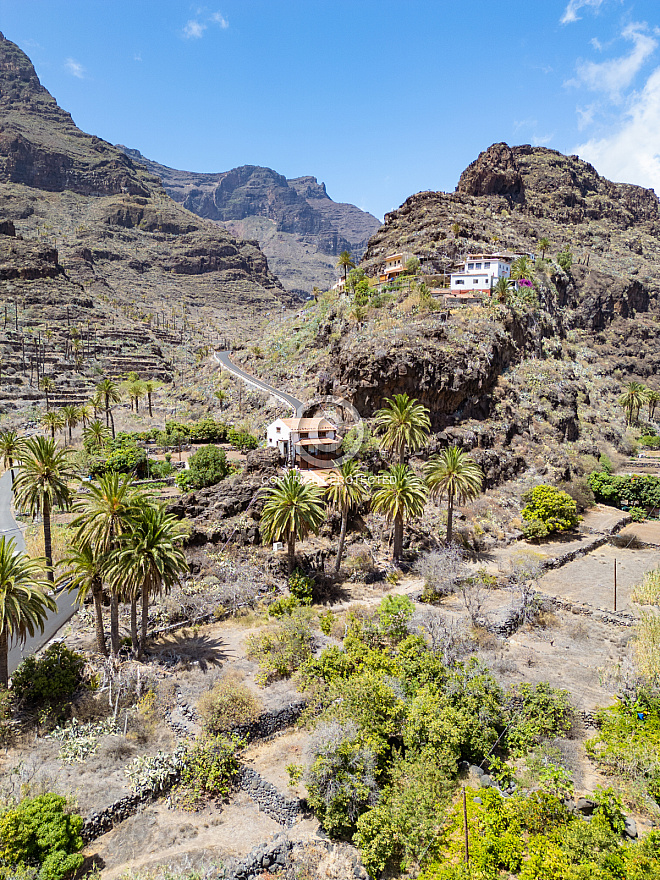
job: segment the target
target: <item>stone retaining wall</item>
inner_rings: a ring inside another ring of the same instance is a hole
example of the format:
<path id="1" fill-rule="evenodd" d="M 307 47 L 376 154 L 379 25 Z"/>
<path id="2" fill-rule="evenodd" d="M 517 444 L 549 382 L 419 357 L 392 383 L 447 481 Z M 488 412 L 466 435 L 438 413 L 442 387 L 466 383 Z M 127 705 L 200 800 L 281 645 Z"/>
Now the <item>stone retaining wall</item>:
<path id="1" fill-rule="evenodd" d="M 284 798 L 274 785 L 261 777 L 257 772 L 250 768 L 243 767 L 237 780 L 239 788 L 247 793 L 255 802 L 264 813 L 284 827 L 289 827 L 295 823 L 299 815 L 305 811 L 305 805 L 303 801 Z"/>
<path id="2" fill-rule="evenodd" d="M 126 795 L 102 810 L 91 814 L 84 822 L 81 834 L 86 843 L 94 840 L 137 812 L 140 806 L 167 792 L 178 781 L 178 774 L 173 774 L 154 797 L 151 791 Z M 249 794 L 267 815 L 286 827 L 292 825 L 303 808 L 300 801 L 287 800 L 277 789 L 249 768 L 243 768 L 237 780 L 238 786 Z M 264 713 L 259 718 L 247 725 L 238 725 L 231 729 L 228 734 L 237 734 L 249 742 L 261 739 L 267 739 L 282 730 L 292 726 L 299 717 L 307 704 L 304 699 L 279 709 Z"/>

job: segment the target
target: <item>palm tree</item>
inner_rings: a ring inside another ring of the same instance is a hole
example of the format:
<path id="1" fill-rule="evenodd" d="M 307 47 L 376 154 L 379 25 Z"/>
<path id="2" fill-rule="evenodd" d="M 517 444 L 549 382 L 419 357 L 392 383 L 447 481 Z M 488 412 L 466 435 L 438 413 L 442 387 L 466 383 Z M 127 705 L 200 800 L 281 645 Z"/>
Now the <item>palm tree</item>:
<path id="1" fill-rule="evenodd" d="M 149 414 L 150 418 L 153 417 L 152 406 L 152 396 L 155 391 L 160 387 L 161 383 L 157 382 L 158 381 L 152 379 L 144 382 L 144 390 L 147 396 Z M 216 396 L 217 398 L 217 391 Z"/>
<path id="2" fill-rule="evenodd" d="M 534 274 L 533 266 L 531 260 L 526 256 L 522 256 L 513 261 L 511 268 L 511 278 L 514 280 L 519 280 L 524 279 L 529 280 L 533 280 Z"/>
<path id="3" fill-rule="evenodd" d="M 59 563 L 64 571 L 60 579 L 68 583 L 68 590 L 77 592 L 78 599 L 80 603 L 84 602 L 88 595 L 92 596 L 95 613 L 95 624 L 97 651 L 104 656 L 108 655 L 105 639 L 103 619 L 103 569 L 105 557 L 95 553 L 91 545 L 87 542 L 80 542 L 72 545 L 69 555 Z"/>
<path id="4" fill-rule="evenodd" d="M 90 422 L 83 432 L 83 444 L 90 450 L 100 450 L 110 438 L 110 432 L 99 419 Z"/>
<path id="5" fill-rule="evenodd" d="M 51 585 L 44 577 L 43 567 L 38 559 L 31 559 L 24 554 L 16 552 L 15 539 L 2 536 L 0 540 L 0 685 L 7 687 L 9 678 L 8 669 L 8 651 L 10 638 L 18 639 L 19 643 L 24 643 L 28 636 L 33 637 L 37 629 L 43 632 L 48 613 L 57 610 L 57 606 L 50 594 Z"/>
<path id="6" fill-rule="evenodd" d="M 55 440 L 55 431 L 60 429 L 64 426 L 64 421 L 60 410 L 47 411 L 42 418 L 41 422 L 44 428 L 50 431 L 52 440 Z"/>
<path id="7" fill-rule="evenodd" d="M 11 471 L 11 480 L 13 487 L 15 475 L 13 469 L 15 461 L 19 461 L 26 441 L 13 430 L 8 429 L 0 432 L 0 454 L 3 460 L 3 466 Z"/>
<path id="8" fill-rule="evenodd" d="M 384 449 L 391 451 L 398 456 L 399 463 L 404 463 L 407 448 L 413 451 L 423 447 L 427 443 L 430 427 L 429 410 L 416 400 L 411 398 L 405 393 L 394 395 L 393 399 L 385 399 L 386 406 L 374 413 L 377 427 L 384 432 L 381 444 Z"/>
<path id="9" fill-rule="evenodd" d="M 51 513 L 55 506 L 68 510 L 70 503 L 70 491 L 66 483 L 75 476 L 70 463 L 68 449 L 58 449 L 55 441 L 40 437 L 34 437 L 25 441 L 19 473 L 14 485 L 16 503 L 23 509 L 27 510 L 33 518 L 41 513 L 43 521 L 44 545 L 48 579 L 54 583 L 52 554 Z"/>
<path id="10" fill-rule="evenodd" d="M 96 557 L 107 556 L 118 549 L 121 535 L 128 531 L 141 506 L 148 502 L 145 495 L 134 490 L 132 486 L 133 479 L 130 474 L 121 476 L 116 473 L 109 473 L 102 476 L 98 483 L 89 485 L 89 493 L 78 498 L 74 505 L 74 510 L 78 515 L 72 524 L 76 530 L 75 541 L 79 544 L 89 543 Z M 119 610 L 120 584 L 115 581 L 110 584 L 111 602 L 111 618 L 110 631 L 112 652 L 116 655 L 119 650 Z"/>
<path id="11" fill-rule="evenodd" d="M 500 277 L 492 289 L 492 293 L 496 296 L 498 301 L 505 304 L 514 287 L 514 283 L 508 278 L 504 277 Z"/>
<path id="12" fill-rule="evenodd" d="M 629 382 L 624 393 L 619 398 L 619 404 L 623 407 L 626 412 L 626 424 L 631 425 L 638 420 L 640 409 L 646 400 L 647 390 L 643 384 L 633 380 Z"/>
<path id="13" fill-rule="evenodd" d="M 340 253 L 339 258 L 337 263 L 337 267 L 343 269 L 344 280 L 344 284 L 346 284 L 347 274 L 349 269 L 355 268 L 355 263 L 352 261 L 350 253 L 346 250 L 345 250 Z"/>
<path id="14" fill-rule="evenodd" d="M 329 475 L 330 484 L 326 491 L 326 495 L 332 506 L 341 512 L 341 529 L 338 550 L 335 565 L 335 575 L 339 574 L 346 535 L 348 515 L 350 510 L 358 506 L 367 496 L 366 474 L 355 459 L 344 462 L 335 472 Z"/>
<path id="15" fill-rule="evenodd" d="M 68 404 L 61 408 L 61 413 L 68 430 L 69 443 L 72 444 L 72 430 L 80 423 L 80 416 L 78 407 L 72 404 Z"/>
<path id="16" fill-rule="evenodd" d="M 126 390 L 129 396 L 131 403 L 131 409 L 134 401 L 135 403 L 135 413 L 139 412 L 139 401 L 145 394 L 144 384 L 139 378 L 126 384 Z"/>
<path id="17" fill-rule="evenodd" d="M 393 465 L 386 471 L 381 471 L 379 485 L 372 497 L 372 511 L 383 513 L 394 526 L 393 557 L 396 562 L 400 559 L 403 547 L 404 524 L 411 519 L 422 514 L 427 498 L 427 489 L 424 483 L 408 465 L 401 463 Z"/>
<path id="18" fill-rule="evenodd" d="M 79 422 L 83 424 L 83 429 L 85 429 L 87 425 L 91 420 L 92 414 L 92 406 L 88 403 L 84 403 L 77 407 Z"/>
<path id="19" fill-rule="evenodd" d="M 538 246 L 541 252 L 542 259 L 546 259 L 545 258 L 546 251 L 550 248 L 550 240 L 546 237 L 542 237 L 538 242 Z"/>
<path id="20" fill-rule="evenodd" d="M 50 402 L 49 399 L 49 394 L 55 390 L 55 384 L 52 378 L 46 376 L 41 379 L 41 388 L 45 395 L 46 399 L 46 404 L 47 412 L 49 409 Z"/>
<path id="21" fill-rule="evenodd" d="M 110 379 L 104 379 L 96 385 L 98 396 L 103 402 L 106 415 L 106 427 L 111 427 L 113 440 L 115 437 L 114 422 L 111 410 L 111 404 L 121 401 L 121 393 L 117 385 Z"/>
<path id="22" fill-rule="evenodd" d="M 426 466 L 426 483 L 429 488 L 431 496 L 441 498 L 446 492 L 448 500 L 448 508 L 446 542 L 450 545 L 452 538 L 452 530 L 454 502 L 464 503 L 476 497 L 482 489 L 483 481 L 483 473 L 472 457 L 465 453 L 456 445 L 443 450 L 439 455 L 431 457 Z"/>
<path id="23" fill-rule="evenodd" d="M 298 472 L 289 469 L 284 477 L 277 480 L 274 485 L 266 490 L 267 498 L 261 517 L 261 528 L 267 541 L 278 541 L 284 539 L 287 543 L 288 573 L 292 574 L 295 567 L 295 540 L 304 539 L 309 532 L 317 533 L 324 519 L 324 511 L 320 489 L 315 485 L 303 483 Z"/>
<path id="24" fill-rule="evenodd" d="M 656 407 L 660 401 L 660 392 L 652 389 L 648 389 L 646 395 L 646 400 L 648 405 L 649 417 L 650 420 L 653 420 Z"/>
<path id="25" fill-rule="evenodd" d="M 133 645 L 138 657 L 142 656 L 146 642 L 150 597 L 167 592 L 188 568 L 186 557 L 178 543 L 183 536 L 175 517 L 165 512 L 165 504 L 156 507 L 148 506 L 142 508 L 131 523 L 128 531 L 122 535 L 119 549 L 113 554 L 107 573 L 110 580 L 121 579 L 132 602 L 132 616 L 131 625 Z M 138 645 L 137 641 L 137 628 L 133 610 L 138 594 L 141 594 L 141 631 Z"/>

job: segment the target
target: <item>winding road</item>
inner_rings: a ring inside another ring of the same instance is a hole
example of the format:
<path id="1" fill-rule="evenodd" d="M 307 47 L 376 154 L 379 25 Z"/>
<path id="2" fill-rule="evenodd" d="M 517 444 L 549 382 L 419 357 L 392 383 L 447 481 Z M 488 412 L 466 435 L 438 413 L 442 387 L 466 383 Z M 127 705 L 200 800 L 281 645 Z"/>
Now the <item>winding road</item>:
<path id="1" fill-rule="evenodd" d="M 78 607 L 75 594 L 61 590 L 56 594 L 57 611 L 49 613 L 45 628 L 43 633 L 38 632 L 21 645 L 14 642 L 10 644 L 8 657 L 9 675 L 13 673 L 23 658 L 35 652 L 45 645 L 73 615 Z M 8 539 L 13 537 L 16 541 L 16 548 L 19 553 L 25 551 L 25 542 L 23 533 L 15 520 L 11 511 L 12 487 L 11 472 L 7 471 L 0 478 L 0 536 L 4 536 Z"/>
<path id="2" fill-rule="evenodd" d="M 214 358 L 221 366 L 253 388 L 270 394 L 283 402 L 292 408 L 296 414 L 302 414 L 305 406 L 304 402 L 299 400 L 285 392 L 276 389 L 259 379 L 246 372 L 234 364 L 231 360 L 227 351 L 222 351 L 218 352 L 214 352 Z"/>

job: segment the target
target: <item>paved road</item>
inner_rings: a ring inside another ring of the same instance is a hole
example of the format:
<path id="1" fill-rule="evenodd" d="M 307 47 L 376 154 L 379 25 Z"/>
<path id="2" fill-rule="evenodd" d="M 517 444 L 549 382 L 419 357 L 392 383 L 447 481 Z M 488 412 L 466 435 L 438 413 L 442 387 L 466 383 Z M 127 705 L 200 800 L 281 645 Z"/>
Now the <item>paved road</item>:
<path id="1" fill-rule="evenodd" d="M 257 389 L 268 393 L 274 396 L 288 405 L 297 413 L 302 413 L 305 406 L 304 402 L 299 400 L 285 392 L 276 389 L 259 379 L 251 375 L 235 365 L 231 360 L 227 351 L 214 352 L 214 359 L 230 372 L 248 384 Z"/>
<path id="2" fill-rule="evenodd" d="M 77 607 L 75 595 L 64 591 L 58 594 L 56 598 L 58 610 L 49 615 L 43 634 L 38 632 L 23 645 L 14 644 L 10 645 L 8 660 L 9 664 L 9 670 L 10 676 L 23 658 L 43 647 L 74 614 Z M 0 536 L 15 537 L 18 551 L 25 551 L 25 543 L 23 533 L 14 519 L 11 510 L 11 474 L 7 471 L 0 479 Z"/>

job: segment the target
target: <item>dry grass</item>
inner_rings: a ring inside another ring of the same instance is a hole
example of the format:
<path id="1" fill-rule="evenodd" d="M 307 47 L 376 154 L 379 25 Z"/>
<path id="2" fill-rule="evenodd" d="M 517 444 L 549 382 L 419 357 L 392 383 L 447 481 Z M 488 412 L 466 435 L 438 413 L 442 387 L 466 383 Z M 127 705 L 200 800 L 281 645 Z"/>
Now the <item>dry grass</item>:
<path id="1" fill-rule="evenodd" d="M 56 564 L 66 557 L 70 551 L 73 534 L 72 529 L 67 525 L 53 524 L 51 529 L 52 541 L 53 562 Z M 43 526 L 39 524 L 30 524 L 25 532 L 26 554 L 31 557 L 44 557 L 45 552 L 43 532 Z"/>

